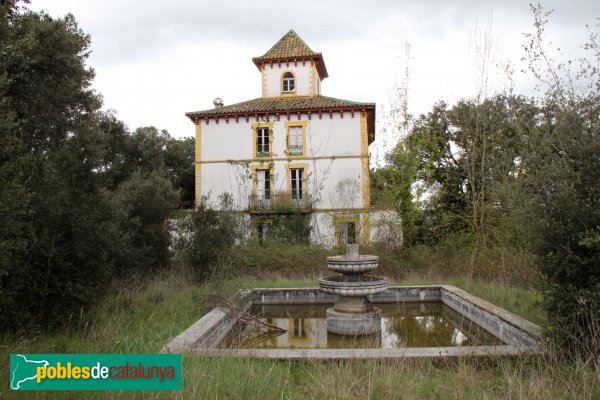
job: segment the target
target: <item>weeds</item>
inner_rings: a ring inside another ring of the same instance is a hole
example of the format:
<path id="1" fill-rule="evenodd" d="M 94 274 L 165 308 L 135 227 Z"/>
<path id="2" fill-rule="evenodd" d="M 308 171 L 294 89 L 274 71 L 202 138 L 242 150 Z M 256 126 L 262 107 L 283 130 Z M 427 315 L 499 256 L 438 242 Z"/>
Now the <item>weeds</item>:
<path id="1" fill-rule="evenodd" d="M 325 265 L 322 258 L 318 267 L 312 264 L 317 259 L 337 251 L 321 250 L 316 257 L 298 247 L 289 249 L 291 260 L 278 261 L 278 257 L 288 256 L 282 248 L 274 255 L 263 255 L 273 263 L 268 271 L 261 271 L 258 263 L 248 276 L 233 268 L 230 277 L 197 284 L 183 265 L 175 264 L 172 269 L 149 278 L 140 277 L 115 285 L 105 302 L 67 324 L 62 332 L 50 335 L 29 332 L 25 335 L 1 337 L 0 380 L 5 383 L 0 388 L 0 398 L 55 399 L 72 398 L 110 399 L 129 398 L 154 399 L 158 398 L 215 399 L 427 399 L 431 398 L 452 399 L 552 399 L 600 399 L 600 375 L 585 360 L 568 358 L 555 350 L 550 350 L 545 357 L 528 357 L 442 361 L 397 360 L 393 361 L 305 361 L 283 362 L 270 360 L 205 358 L 189 354 L 183 356 L 183 393 L 151 392 L 35 392 L 21 393 L 8 391 L 8 354 L 16 353 L 153 353 L 207 312 L 206 294 L 231 295 L 241 287 L 299 287 L 316 286 L 315 277 Z M 536 323 L 543 324 L 545 320 L 540 305 L 540 294 L 534 288 L 513 285 L 504 280 L 482 280 L 475 277 L 456 276 L 417 263 L 411 264 L 417 255 L 435 262 L 434 257 L 420 252 L 389 263 L 387 269 L 396 271 L 394 284 L 412 285 L 427 284 L 452 284 Z M 375 249 L 364 248 L 361 253 L 377 253 Z M 297 274 L 287 274 L 296 262 Z"/>

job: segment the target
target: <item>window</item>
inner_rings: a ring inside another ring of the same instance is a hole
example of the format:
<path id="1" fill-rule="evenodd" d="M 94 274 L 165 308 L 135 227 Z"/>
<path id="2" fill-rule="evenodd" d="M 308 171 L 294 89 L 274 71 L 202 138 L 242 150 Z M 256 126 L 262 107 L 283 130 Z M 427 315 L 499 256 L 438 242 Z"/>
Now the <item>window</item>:
<path id="1" fill-rule="evenodd" d="M 260 127 L 262 128 L 257 128 L 256 133 L 256 156 L 269 156 L 270 152 L 269 128 L 265 127 Z"/>
<path id="2" fill-rule="evenodd" d="M 304 151 L 303 140 L 303 128 L 300 126 L 293 126 L 289 128 L 289 149 L 291 155 L 298 155 L 298 154 L 302 155 Z"/>
<path id="3" fill-rule="evenodd" d="M 270 219 L 258 218 L 252 218 L 252 238 L 258 242 L 258 244 L 262 245 L 266 244 L 271 237 L 272 232 L 272 224 L 274 222 Z"/>
<path id="4" fill-rule="evenodd" d="M 270 174 L 269 170 L 257 170 L 256 173 L 257 184 L 256 189 L 256 194 L 258 199 L 262 199 L 269 200 L 270 198 Z"/>
<path id="5" fill-rule="evenodd" d="M 291 122 L 285 122 L 286 132 L 286 140 L 287 148 L 286 152 L 288 156 L 294 157 L 305 156 L 306 154 L 306 133 L 308 126 L 308 121 L 295 121 Z"/>
<path id="6" fill-rule="evenodd" d="M 308 192 L 308 179 L 309 163 L 290 163 L 286 165 L 287 198 L 289 199 L 289 203 L 292 208 L 303 209 L 307 209 L 311 207 L 311 198 Z"/>
<path id="7" fill-rule="evenodd" d="M 271 174 L 269 170 L 263 169 L 256 169 L 255 174 L 255 185 L 253 189 L 253 194 L 251 197 L 251 208 L 266 209 L 270 208 L 271 188 Z"/>
<path id="8" fill-rule="evenodd" d="M 273 122 L 260 122 L 251 125 L 252 129 L 252 137 L 253 157 L 256 158 L 268 157 L 272 156 L 272 152 L 273 146 L 272 147 L 273 137 Z"/>
<path id="9" fill-rule="evenodd" d="M 285 93 L 291 93 L 295 91 L 295 80 L 294 76 L 291 72 L 287 72 L 283 75 L 282 80 L 282 92 Z"/>
<path id="10" fill-rule="evenodd" d="M 291 195 L 292 201 L 297 200 L 301 200 L 303 197 L 303 181 L 304 169 L 290 169 L 291 181 Z"/>
<path id="11" fill-rule="evenodd" d="M 263 223 L 257 223 L 256 226 L 256 236 L 259 244 L 264 245 L 267 241 L 269 237 L 270 227 L 270 223 L 261 222 Z"/>

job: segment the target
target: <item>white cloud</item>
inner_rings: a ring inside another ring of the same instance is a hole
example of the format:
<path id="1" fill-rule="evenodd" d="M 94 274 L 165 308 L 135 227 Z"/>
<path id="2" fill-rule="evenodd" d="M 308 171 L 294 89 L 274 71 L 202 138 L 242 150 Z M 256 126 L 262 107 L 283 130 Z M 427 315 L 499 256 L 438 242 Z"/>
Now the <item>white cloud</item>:
<path id="1" fill-rule="evenodd" d="M 410 107 L 413 114 L 427 112 L 436 100 L 443 99 L 451 103 L 460 98 L 474 95 L 476 89 L 473 57 L 469 50 L 470 40 L 477 24 L 483 31 L 492 11 L 492 32 L 497 41 L 496 61 L 512 60 L 516 66 L 515 89 L 531 94 L 533 85 L 529 78 L 519 73 L 524 31 L 532 31 L 532 16 L 526 1 L 511 0 L 500 3 L 493 1 L 405 1 L 383 0 L 367 2 L 355 0 L 331 1 L 306 0 L 292 7 L 287 3 L 273 0 L 260 2 L 176 0 L 168 2 L 143 2 L 131 0 L 33 0 L 30 9 L 47 9 L 53 17 L 73 13 L 84 31 L 91 34 L 93 53 L 88 62 L 98 72 L 94 87 L 104 95 L 105 108 L 116 109 L 120 117 L 133 129 L 139 126 L 153 125 L 178 137 L 193 135 L 193 126 L 184 116 L 184 112 L 211 108 L 213 97 L 222 97 L 227 104 L 260 97 L 260 75 L 250 57 L 262 55 L 292 27 L 313 50 L 323 52 L 330 76 L 323 84 L 323 93 L 328 96 L 375 102 L 387 109 L 393 85 L 401 77 L 405 62 L 405 43 L 410 43 Z M 550 17 L 549 36 L 555 45 L 571 52 L 572 57 L 579 54 L 578 46 L 586 39 L 585 24 L 594 25 L 600 13 L 600 2 L 576 0 L 569 3 L 553 0 L 546 7 L 557 11 Z"/>

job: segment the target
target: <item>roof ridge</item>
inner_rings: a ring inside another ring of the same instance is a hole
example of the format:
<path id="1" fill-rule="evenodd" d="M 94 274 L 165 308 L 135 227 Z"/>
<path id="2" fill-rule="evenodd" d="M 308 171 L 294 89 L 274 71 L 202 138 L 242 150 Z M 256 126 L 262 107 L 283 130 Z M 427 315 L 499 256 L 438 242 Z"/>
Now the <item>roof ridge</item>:
<path id="1" fill-rule="evenodd" d="M 315 53 L 293 29 L 291 29 L 282 37 L 266 52 L 261 56 L 255 58 L 261 58 L 265 57 L 281 43 L 287 37 L 291 35 L 295 36 L 297 39 L 313 53 Z"/>
<path id="2" fill-rule="evenodd" d="M 296 35 L 295 36 L 303 45 L 307 47 L 309 51 L 315 54 L 317 54 L 296 32 L 292 29 L 289 29 L 291 30 L 287 32 L 285 36 L 286 36 L 290 34 Z"/>
<path id="3" fill-rule="evenodd" d="M 267 52 L 260 56 L 251 59 L 260 71 L 263 64 L 267 62 L 278 62 L 294 60 L 295 61 L 302 60 L 313 60 L 316 64 L 320 79 L 322 80 L 328 77 L 327 70 L 323 58 L 322 53 L 316 52 L 291 28 L 287 33 L 272 46 Z"/>
<path id="4" fill-rule="evenodd" d="M 253 58 L 253 60 L 261 60 L 273 58 L 282 58 L 295 57 L 295 55 L 285 53 L 307 53 L 304 55 L 315 56 L 320 54 L 311 49 L 301 37 L 292 29 L 291 29 L 280 39 L 266 52 L 263 55 Z"/>

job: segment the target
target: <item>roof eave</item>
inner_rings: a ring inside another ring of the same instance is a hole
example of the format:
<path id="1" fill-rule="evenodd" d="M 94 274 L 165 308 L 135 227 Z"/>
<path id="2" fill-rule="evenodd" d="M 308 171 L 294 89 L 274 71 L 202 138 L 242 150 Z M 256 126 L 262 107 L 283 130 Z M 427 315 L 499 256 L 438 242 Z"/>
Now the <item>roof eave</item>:
<path id="1" fill-rule="evenodd" d="M 238 111 L 217 111 L 215 108 L 214 112 L 207 112 L 208 110 L 190 112 L 186 112 L 185 116 L 191 119 L 199 119 L 219 117 L 230 116 L 236 116 L 274 114 L 300 113 L 326 111 L 358 111 L 356 110 L 365 111 L 375 111 L 375 103 L 365 103 L 352 106 L 317 107 L 307 108 L 291 108 L 283 110 L 262 110 L 258 111 L 254 110 Z"/>
<path id="2" fill-rule="evenodd" d="M 367 112 L 367 126 L 369 146 L 375 139 L 375 113 L 376 107 L 375 103 L 365 103 L 354 106 L 332 107 L 322 107 L 295 109 L 292 108 L 278 111 L 273 110 L 267 111 L 215 111 L 207 114 L 208 110 L 191 112 L 186 112 L 185 116 L 189 118 L 192 122 L 196 122 L 199 120 L 220 117 L 240 117 L 260 115 L 259 116 L 270 114 L 271 115 L 282 115 L 300 113 L 331 111 L 347 111 L 358 110 Z"/>

